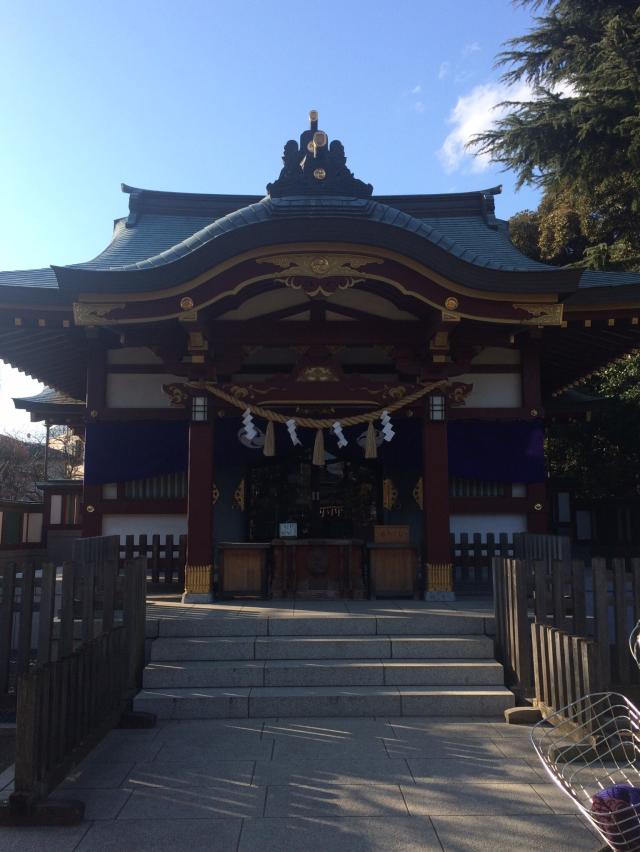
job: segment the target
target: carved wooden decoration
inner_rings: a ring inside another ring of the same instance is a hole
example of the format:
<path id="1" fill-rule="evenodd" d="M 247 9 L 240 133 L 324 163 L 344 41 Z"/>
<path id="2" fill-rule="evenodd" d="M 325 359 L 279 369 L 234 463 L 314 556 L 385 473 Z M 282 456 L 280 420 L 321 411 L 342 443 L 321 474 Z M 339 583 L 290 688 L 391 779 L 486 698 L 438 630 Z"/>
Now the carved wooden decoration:
<path id="1" fill-rule="evenodd" d="M 423 479 L 424 478 L 420 477 L 417 482 L 414 488 L 413 492 L 413 496 L 415 501 L 421 510 L 423 510 Z"/>

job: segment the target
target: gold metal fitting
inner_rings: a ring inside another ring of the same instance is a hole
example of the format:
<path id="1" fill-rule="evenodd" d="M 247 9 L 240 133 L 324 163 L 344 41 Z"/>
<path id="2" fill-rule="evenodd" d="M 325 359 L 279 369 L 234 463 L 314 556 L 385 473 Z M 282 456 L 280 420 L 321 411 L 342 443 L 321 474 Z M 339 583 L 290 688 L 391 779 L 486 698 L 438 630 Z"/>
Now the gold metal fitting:
<path id="1" fill-rule="evenodd" d="M 326 176 L 326 171 L 321 168 L 317 168 L 319 169 L 315 169 L 313 173 L 314 177 L 318 180 L 324 180 Z"/>
<path id="2" fill-rule="evenodd" d="M 95 512 L 95 507 L 92 505 L 90 504 L 85 507 L 85 511 L 88 513 L 92 513 Z"/>
<path id="3" fill-rule="evenodd" d="M 446 309 L 451 311 L 455 311 L 459 306 L 459 300 L 455 297 L 451 296 L 446 298 L 444 304 Z"/>
<path id="4" fill-rule="evenodd" d="M 543 504 L 538 502 L 534 504 L 534 510 L 537 511 L 541 511 L 543 508 Z"/>
<path id="5" fill-rule="evenodd" d="M 180 301 L 180 308 L 183 310 L 191 310 L 194 306 L 194 302 L 192 298 L 188 296 L 184 296 Z"/>
<path id="6" fill-rule="evenodd" d="M 323 131 L 315 131 L 313 138 L 313 143 L 315 148 L 320 148 L 326 146 L 328 142 L 327 134 Z"/>

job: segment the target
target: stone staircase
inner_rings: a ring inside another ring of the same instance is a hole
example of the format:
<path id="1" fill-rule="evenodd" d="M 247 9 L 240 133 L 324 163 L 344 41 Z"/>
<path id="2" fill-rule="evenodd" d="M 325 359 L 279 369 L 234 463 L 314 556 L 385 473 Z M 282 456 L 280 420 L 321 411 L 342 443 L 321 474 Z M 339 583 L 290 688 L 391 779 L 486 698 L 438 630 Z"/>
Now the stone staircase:
<path id="1" fill-rule="evenodd" d="M 457 613 L 333 616 L 329 614 L 255 617 L 209 612 L 201 616 L 163 619 L 151 623 L 152 642 L 142 690 L 135 699 L 134 709 L 150 711 L 165 719 L 204 718 L 356 716 L 494 716 L 513 705 L 513 694 L 504 687 L 502 666 L 493 659 L 493 640 L 484 633 L 486 619 Z"/>

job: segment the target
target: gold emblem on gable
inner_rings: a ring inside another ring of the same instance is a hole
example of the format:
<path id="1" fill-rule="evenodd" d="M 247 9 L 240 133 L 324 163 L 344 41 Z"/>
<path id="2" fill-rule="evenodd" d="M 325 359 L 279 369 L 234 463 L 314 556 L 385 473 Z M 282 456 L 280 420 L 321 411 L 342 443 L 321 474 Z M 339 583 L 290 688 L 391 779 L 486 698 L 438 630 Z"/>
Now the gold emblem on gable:
<path id="1" fill-rule="evenodd" d="M 73 306 L 74 321 L 76 325 L 82 326 L 91 325 L 106 325 L 112 322 L 117 322 L 117 319 L 111 317 L 112 311 L 122 310 L 127 306 L 123 303 L 93 303 L 75 302 Z"/>
<path id="2" fill-rule="evenodd" d="M 516 310 L 522 311 L 528 315 L 520 321 L 527 325 L 542 325 L 561 326 L 563 319 L 563 303 L 545 304 L 532 304 L 514 303 L 512 307 Z"/>
<path id="3" fill-rule="evenodd" d="M 302 290 L 309 298 L 328 298 L 339 290 L 349 289 L 364 281 L 365 277 L 358 274 L 362 268 L 370 265 L 383 263 L 383 259 L 364 255 L 355 255 L 340 253 L 332 254 L 298 253 L 296 254 L 271 256 L 257 259 L 257 263 L 270 264 L 283 270 L 284 274 L 273 279 L 292 289 Z"/>

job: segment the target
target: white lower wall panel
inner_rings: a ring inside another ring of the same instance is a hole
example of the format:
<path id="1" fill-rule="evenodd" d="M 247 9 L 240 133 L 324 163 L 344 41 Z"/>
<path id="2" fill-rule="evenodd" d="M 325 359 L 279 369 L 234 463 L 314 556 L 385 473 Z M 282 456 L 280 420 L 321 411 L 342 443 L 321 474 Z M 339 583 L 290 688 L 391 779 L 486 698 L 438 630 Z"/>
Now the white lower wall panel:
<path id="1" fill-rule="evenodd" d="M 470 536 L 476 533 L 480 533 L 485 541 L 487 533 L 491 533 L 497 536 L 502 533 L 508 533 L 510 540 L 514 533 L 527 531 L 527 519 L 525 514 L 470 514 L 466 515 L 452 514 L 450 518 L 450 531 L 454 533 L 457 541 L 462 533 L 466 533 Z"/>
<path id="2" fill-rule="evenodd" d="M 126 535 L 133 535 L 137 537 L 142 534 L 146 534 L 149 538 L 155 534 L 160 534 L 164 542 L 165 535 L 173 535 L 175 540 L 179 536 L 187 533 L 187 519 L 186 515 L 159 514 L 155 515 L 117 515 L 104 514 L 102 520 L 102 535 L 119 535 L 122 543 Z"/>

